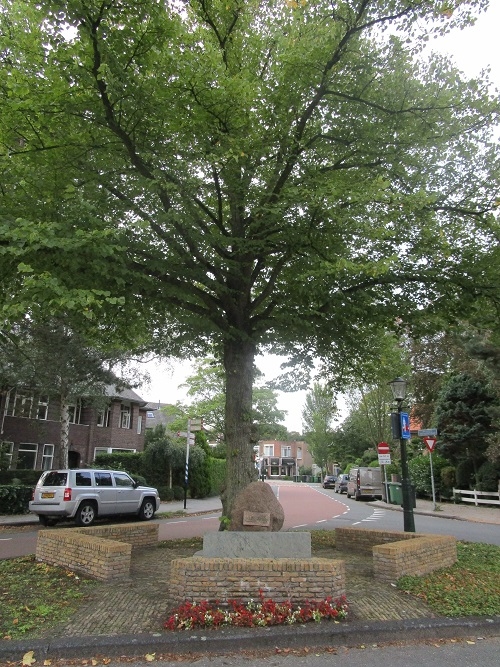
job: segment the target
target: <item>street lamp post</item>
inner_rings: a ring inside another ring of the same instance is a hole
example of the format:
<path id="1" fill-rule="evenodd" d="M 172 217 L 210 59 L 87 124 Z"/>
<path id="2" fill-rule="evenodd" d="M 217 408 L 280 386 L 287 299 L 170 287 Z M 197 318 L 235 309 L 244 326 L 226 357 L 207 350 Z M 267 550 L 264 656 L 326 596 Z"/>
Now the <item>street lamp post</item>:
<path id="1" fill-rule="evenodd" d="M 402 492 L 404 523 L 404 532 L 415 532 L 415 527 L 413 509 L 413 501 L 411 491 L 408 464 L 406 446 L 406 441 L 409 436 L 409 427 L 407 434 L 403 427 L 403 415 L 406 417 L 402 410 L 402 404 L 406 396 L 406 381 L 399 377 L 389 383 L 392 391 L 393 397 L 397 404 L 397 408 L 398 412 L 397 417 L 397 433 L 394 433 L 394 437 L 398 437 L 400 442 L 402 477 Z"/>

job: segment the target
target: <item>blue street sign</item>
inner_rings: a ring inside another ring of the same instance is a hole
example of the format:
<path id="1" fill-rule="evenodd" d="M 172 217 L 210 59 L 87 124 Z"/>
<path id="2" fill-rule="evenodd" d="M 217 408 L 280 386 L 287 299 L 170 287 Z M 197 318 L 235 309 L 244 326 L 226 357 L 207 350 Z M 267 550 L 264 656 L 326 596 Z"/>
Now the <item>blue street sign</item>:
<path id="1" fill-rule="evenodd" d="M 401 412 L 400 414 L 401 438 L 406 439 L 411 439 L 410 428 L 410 419 L 408 413 Z"/>

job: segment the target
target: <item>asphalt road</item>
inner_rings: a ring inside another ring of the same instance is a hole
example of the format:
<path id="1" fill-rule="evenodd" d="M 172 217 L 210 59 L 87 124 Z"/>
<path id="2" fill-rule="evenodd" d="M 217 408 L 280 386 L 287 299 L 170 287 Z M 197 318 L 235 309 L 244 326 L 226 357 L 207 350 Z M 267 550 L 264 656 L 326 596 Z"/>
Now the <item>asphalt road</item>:
<path id="1" fill-rule="evenodd" d="M 354 648 L 338 646 L 317 650 L 313 649 L 287 650 L 265 654 L 245 652 L 229 655 L 174 656 L 170 658 L 148 653 L 149 658 L 127 659 L 126 664 L 135 667 L 177 667 L 181 664 L 194 664 L 198 667 L 269 667 L 402 667 L 420 667 L 425 664 L 439 667 L 498 667 L 500 652 L 500 637 L 478 638 L 473 636 L 469 639 L 445 640 L 431 640 L 409 643 L 397 641 L 390 645 L 371 644 Z M 75 660 L 63 660 L 51 660 L 52 667 L 74 667 Z M 103 663 L 110 667 L 124 667 L 124 662 L 109 660 L 103 655 Z"/>

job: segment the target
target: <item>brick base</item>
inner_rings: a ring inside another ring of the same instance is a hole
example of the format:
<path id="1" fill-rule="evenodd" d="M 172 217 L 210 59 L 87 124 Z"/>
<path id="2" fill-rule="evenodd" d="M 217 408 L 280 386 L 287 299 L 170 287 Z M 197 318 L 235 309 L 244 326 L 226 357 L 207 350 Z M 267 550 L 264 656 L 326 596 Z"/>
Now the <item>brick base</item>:
<path id="1" fill-rule="evenodd" d="M 195 557 L 173 560 L 171 564 L 170 594 L 179 603 L 189 600 L 195 602 L 206 600 L 212 602 L 233 599 L 246 601 L 259 598 L 259 591 L 276 601 L 291 600 L 295 602 L 322 599 L 329 596 L 335 599 L 346 594 L 344 561 L 315 558 L 306 559 L 284 558 L 222 558 Z"/>

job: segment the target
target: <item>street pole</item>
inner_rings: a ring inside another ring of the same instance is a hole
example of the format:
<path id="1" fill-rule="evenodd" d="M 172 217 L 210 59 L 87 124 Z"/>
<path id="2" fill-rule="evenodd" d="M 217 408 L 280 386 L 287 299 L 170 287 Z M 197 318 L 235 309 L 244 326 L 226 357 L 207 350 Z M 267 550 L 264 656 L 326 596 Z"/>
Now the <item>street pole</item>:
<path id="1" fill-rule="evenodd" d="M 407 532 L 415 532 L 415 527 L 413 509 L 413 502 L 411 490 L 406 445 L 406 439 L 402 437 L 402 419 L 401 415 L 402 411 L 402 401 L 398 399 L 398 408 L 399 422 L 401 431 L 400 444 L 401 457 L 402 479 L 402 495 L 403 501 L 404 531 Z"/>
<path id="2" fill-rule="evenodd" d="M 405 433 L 403 427 L 402 403 L 405 397 L 406 387 L 406 382 L 401 378 L 397 378 L 389 384 L 393 393 L 394 398 L 397 403 L 398 415 L 398 432 L 400 443 L 402 478 L 402 494 L 403 506 L 404 528 L 404 532 L 415 532 L 415 527 L 413 509 L 413 500 L 411 490 L 407 455 L 406 442 L 408 437 L 404 437 Z M 405 418 L 409 421 L 409 415 L 405 414 Z M 408 424 L 408 435 L 409 437 L 409 422 Z"/>

